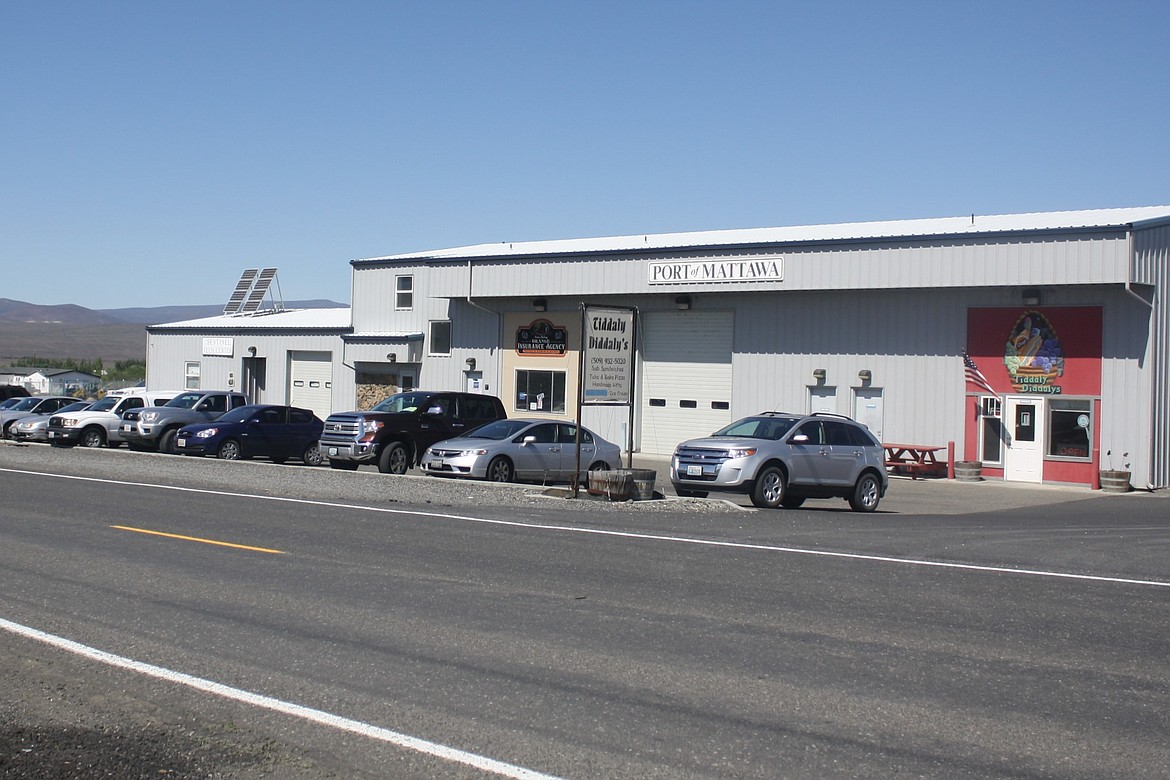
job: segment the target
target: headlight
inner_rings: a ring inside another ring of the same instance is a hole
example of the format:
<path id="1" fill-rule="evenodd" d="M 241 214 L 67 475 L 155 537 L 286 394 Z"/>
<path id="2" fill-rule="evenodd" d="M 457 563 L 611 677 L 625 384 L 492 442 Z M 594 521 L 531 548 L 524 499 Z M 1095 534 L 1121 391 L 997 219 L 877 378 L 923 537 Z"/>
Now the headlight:
<path id="1" fill-rule="evenodd" d="M 144 422 L 154 422 L 159 416 L 157 412 L 147 411 L 140 414 L 140 420 Z"/>
<path id="2" fill-rule="evenodd" d="M 459 457 L 476 456 L 480 456 L 488 454 L 488 450 L 484 449 L 469 449 L 467 450 L 463 450 L 459 452 Z"/>
<path id="3" fill-rule="evenodd" d="M 371 441 L 378 430 L 384 426 L 382 420 L 363 420 L 361 427 L 362 434 L 359 441 Z"/>
<path id="4" fill-rule="evenodd" d="M 733 448 L 728 450 L 728 457 L 733 459 L 749 457 L 757 453 L 757 448 Z"/>
<path id="5" fill-rule="evenodd" d="M 198 431 L 195 435 L 196 438 L 205 439 L 215 436 L 218 432 L 218 429 L 213 427 L 214 428 L 205 429 Z"/>
<path id="6" fill-rule="evenodd" d="M 64 427 L 75 427 L 78 423 L 78 418 L 61 418 L 61 425 Z"/>

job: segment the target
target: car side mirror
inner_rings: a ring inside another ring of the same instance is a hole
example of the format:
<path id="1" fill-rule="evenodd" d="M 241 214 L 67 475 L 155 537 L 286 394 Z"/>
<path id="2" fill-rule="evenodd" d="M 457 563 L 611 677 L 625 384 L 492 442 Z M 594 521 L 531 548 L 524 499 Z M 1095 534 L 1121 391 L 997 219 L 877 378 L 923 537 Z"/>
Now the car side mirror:
<path id="1" fill-rule="evenodd" d="M 809 436 L 805 434 L 796 434 L 790 439 L 790 443 L 797 444 L 807 444 L 809 441 Z"/>
<path id="2" fill-rule="evenodd" d="M 536 437 L 533 435 L 528 435 L 523 438 L 521 442 L 522 445 L 525 446 L 532 444 L 536 441 Z"/>

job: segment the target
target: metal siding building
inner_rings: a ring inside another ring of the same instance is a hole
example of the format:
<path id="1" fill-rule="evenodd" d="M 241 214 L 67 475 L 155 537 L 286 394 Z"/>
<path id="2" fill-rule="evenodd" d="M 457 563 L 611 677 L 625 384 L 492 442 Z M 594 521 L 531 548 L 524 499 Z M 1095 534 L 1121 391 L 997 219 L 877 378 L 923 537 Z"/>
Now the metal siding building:
<path id="1" fill-rule="evenodd" d="M 337 335 L 342 358 L 335 370 L 334 410 L 354 407 L 363 372 L 395 370 L 396 381 L 448 389 L 467 388 L 500 395 L 511 413 L 573 417 L 581 303 L 636 307 L 647 324 L 640 346 L 633 440 L 642 451 L 669 452 L 678 439 L 709 433 L 711 420 L 773 409 L 823 409 L 862 418 L 886 440 L 957 446 L 957 458 L 983 458 L 990 475 L 1088 485 L 1123 452 L 1137 487 L 1170 485 L 1170 414 L 1167 410 L 1170 314 L 1165 302 L 1170 264 L 1170 207 L 1134 208 L 494 244 L 353 260 L 352 330 Z M 611 439 L 625 441 L 626 411 L 587 406 L 583 421 Z M 1033 470 L 1017 470 L 1016 443 L 1035 435 L 1043 452 Z M 521 336 L 543 328 L 562 340 L 538 354 L 526 354 Z M 965 381 L 963 360 L 968 351 L 995 389 L 992 394 Z M 153 351 L 158 328 L 152 332 L 152 359 L 182 360 L 177 351 Z M 551 378 L 562 395 L 548 405 L 543 383 Z"/>

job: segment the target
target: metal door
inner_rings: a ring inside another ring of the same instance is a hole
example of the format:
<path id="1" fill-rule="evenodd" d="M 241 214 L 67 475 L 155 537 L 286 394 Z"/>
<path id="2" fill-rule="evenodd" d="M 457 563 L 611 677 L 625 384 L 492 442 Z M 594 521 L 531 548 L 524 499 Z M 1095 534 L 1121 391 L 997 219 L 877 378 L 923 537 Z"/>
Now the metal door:
<path id="1" fill-rule="evenodd" d="M 883 441 L 883 418 L 884 414 L 883 391 L 879 388 L 857 388 L 855 392 L 854 405 L 854 419 L 867 427 L 879 441 Z"/>

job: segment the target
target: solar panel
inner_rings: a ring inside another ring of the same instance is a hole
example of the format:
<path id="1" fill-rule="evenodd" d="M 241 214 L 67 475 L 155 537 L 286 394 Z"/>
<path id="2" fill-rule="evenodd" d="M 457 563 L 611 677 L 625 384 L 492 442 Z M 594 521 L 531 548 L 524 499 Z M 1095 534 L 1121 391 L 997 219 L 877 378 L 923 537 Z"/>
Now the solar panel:
<path id="1" fill-rule="evenodd" d="M 277 273 L 277 268 L 264 268 L 259 272 L 251 291 L 240 310 L 244 314 L 255 312 L 259 307 L 268 291 L 271 284 Z"/>
<path id="2" fill-rule="evenodd" d="M 236 285 L 236 286 L 223 310 L 223 315 L 233 315 L 238 313 L 258 273 L 258 269 L 246 269 L 242 274 Z"/>

